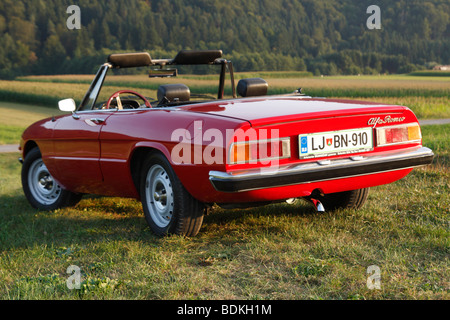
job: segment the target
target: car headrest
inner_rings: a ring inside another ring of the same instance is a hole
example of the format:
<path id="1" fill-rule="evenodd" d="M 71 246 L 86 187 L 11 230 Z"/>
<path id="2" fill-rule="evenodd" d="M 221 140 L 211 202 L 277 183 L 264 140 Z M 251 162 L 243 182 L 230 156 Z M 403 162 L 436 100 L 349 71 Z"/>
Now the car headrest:
<path id="1" fill-rule="evenodd" d="M 217 59 L 222 57 L 222 50 L 181 50 L 176 56 L 173 60 L 174 65 L 175 64 L 189 65 L 196 64 L 211 64 Z"/>
<path id="2" fill-rule="evenodd" d="M 258 96 L 266 95 L 268 90 L 268 84 L 264 79 L 260 78 L 249 78 L 245 79 L 242 79 L 238 82 L 237 89 L 238 94 L 243 97 Z"/>
<path id="3" fill-rule="evenodd" d="M 149 53 L 145 52 L 138 52 L 134 53 L 109 54 L 107 61 L 112 64 L 116 68 L 122 68 L 137 67 L 150 66 L 152 63 L 152 61 Z"/>
<path id="4" fill-rule="evenodd" d="M 171 102 L 180 101 L 190 101 L 190 89 L 186 85 L 182 84 L 167 84 L 159 86 L 157 93 L 158 104 L 163 104 Z"/>

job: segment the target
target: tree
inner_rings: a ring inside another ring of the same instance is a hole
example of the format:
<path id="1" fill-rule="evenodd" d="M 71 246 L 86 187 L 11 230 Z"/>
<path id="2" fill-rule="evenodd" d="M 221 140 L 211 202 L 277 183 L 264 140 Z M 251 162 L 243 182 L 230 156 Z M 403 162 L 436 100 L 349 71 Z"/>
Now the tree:
<path id="1" fill-rule="evenodd" d="M 113 0 L 95 2 L 87 0 L 78 1 L 82 18 L 80 30 L 67 30 L 65 22 L 67 18 L 61 5 L 61 0 L 1 0 L 0 6 L 0 63 L 5 68 L 1 75 L 25 72 L 76 72 L 94 69 L 99 53 L 126 50 L 156 50 L 166 57 L 183 48 L 198 49 L 222 49 L 228 58 L 233 59 L 238 70 L 305 68 L 322 74 L 368 72 L 394 72 L 409 70 L 430 61 L 442 64 L 450 63 L 450 2 L 441 0 L 411 1 L 401 0 L 397 1 L 379 0 L 378 3 L 382 9 L 382 30 L 368 30 L 366 26 L 366 8 L 373 3 L 369 0 L 285 0 L 281 1 L 261 0 L 234 0 L 225 2 L 217 0 L 131 0 L 127 1 Z M 56 63 L 51 63 L 50 54 L 55 54 Z"/>
<path id="2" fill-rule="evenodd" d="M 41 72 L 44 74 L 51 74 L 59 72 L 59 67 L 62 65 L 66 58 L 67 53 L 58 36 L 56 34 L 50 36 L 45 43 L 42 52 L 42 59 L 41 68 L 42 68 Z"/>

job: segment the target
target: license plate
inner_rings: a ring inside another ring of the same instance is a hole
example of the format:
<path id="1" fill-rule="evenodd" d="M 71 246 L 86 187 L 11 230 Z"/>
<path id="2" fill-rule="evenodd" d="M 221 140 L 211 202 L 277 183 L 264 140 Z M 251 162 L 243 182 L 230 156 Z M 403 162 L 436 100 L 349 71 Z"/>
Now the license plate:
<path id="1" fill-rule="evenodd" d="M 373 149 L 373 132 L 372 128 L 363 128 L 359 129 L 355 129 L 305 134 L 299 134 L 299 145 L 300 159 L 316 158 L 321 157 L 326 157 L 354 153 L 369 151 Z"/>

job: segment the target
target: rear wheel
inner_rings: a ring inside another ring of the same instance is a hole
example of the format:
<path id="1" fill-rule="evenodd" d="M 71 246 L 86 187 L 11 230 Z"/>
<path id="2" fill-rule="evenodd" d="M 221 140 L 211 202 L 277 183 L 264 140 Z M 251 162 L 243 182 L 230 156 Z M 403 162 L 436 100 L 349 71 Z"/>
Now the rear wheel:
<path id="1" fill-rule="evenodd" d="M 152 230 L 156 235 L 161 236 L 169 234 L 175 234 L 189 236 L 195 236 L 199 231 L 203 221 L 204 209 L 204 205 L 191 196 L 185 189 L 176 175 L 167 159 L 161 153 L 151 153 L 145 160 L 142 170 L 140 189 L 142 203 L 146 220 Z"/>
<path id="2" fill-rule="evenodd" d="M 21 176 L 24 193 L 31 206 L 38 209 L 45 210 L 54 210 L 62 207 L 73 206 L 81 200 L 82 195 L 65 190 L 58 185 L 51 175 L 42 159 L 40 150 L 36 147 L 28 152 L 23 163 Z"/>
<path id="3" fill-rule="evenodd" d="M 339 209 L 358 209 L 362 207 L 367 199 L 369 192 L 369 188 L 360 189 L 342 192 L 315 196 L 314 199 L 318 200 L 322 204 L 326 211 L 333 211 Z"/>

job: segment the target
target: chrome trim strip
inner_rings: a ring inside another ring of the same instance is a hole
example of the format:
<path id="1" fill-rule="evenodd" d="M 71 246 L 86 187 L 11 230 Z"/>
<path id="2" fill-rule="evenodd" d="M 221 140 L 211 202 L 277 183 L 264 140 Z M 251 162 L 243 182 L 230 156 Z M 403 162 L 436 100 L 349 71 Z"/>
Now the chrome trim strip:
<path id="1" fill-rule="evenodd" d="M 276 168 L 242 170 L 237 172 L 228 172 L 209 171 L 209 178 L 212 184 L 217 191 L 228 192 L 238 192 L 291 185 L 359 176 L 404 169 L 430 164 L 434 156 L 433 152 L 428 148 L 422 147 L 417 149 L 394 153 L 385 153 L 364 157 L 330 160 L 330 163 L 317 162 L 317 161 Z"/>
<path id="2" fill-rule="evenodd" d="M 382 147 L 391 146 L 399 145 L 410 144 L 417 143 L 421 143 L 422 140 L 420 139 L 416 140 L 411 140 L 399 142 L 394 143 L 382 144 L 376 146 L 380 148 Z"/>

